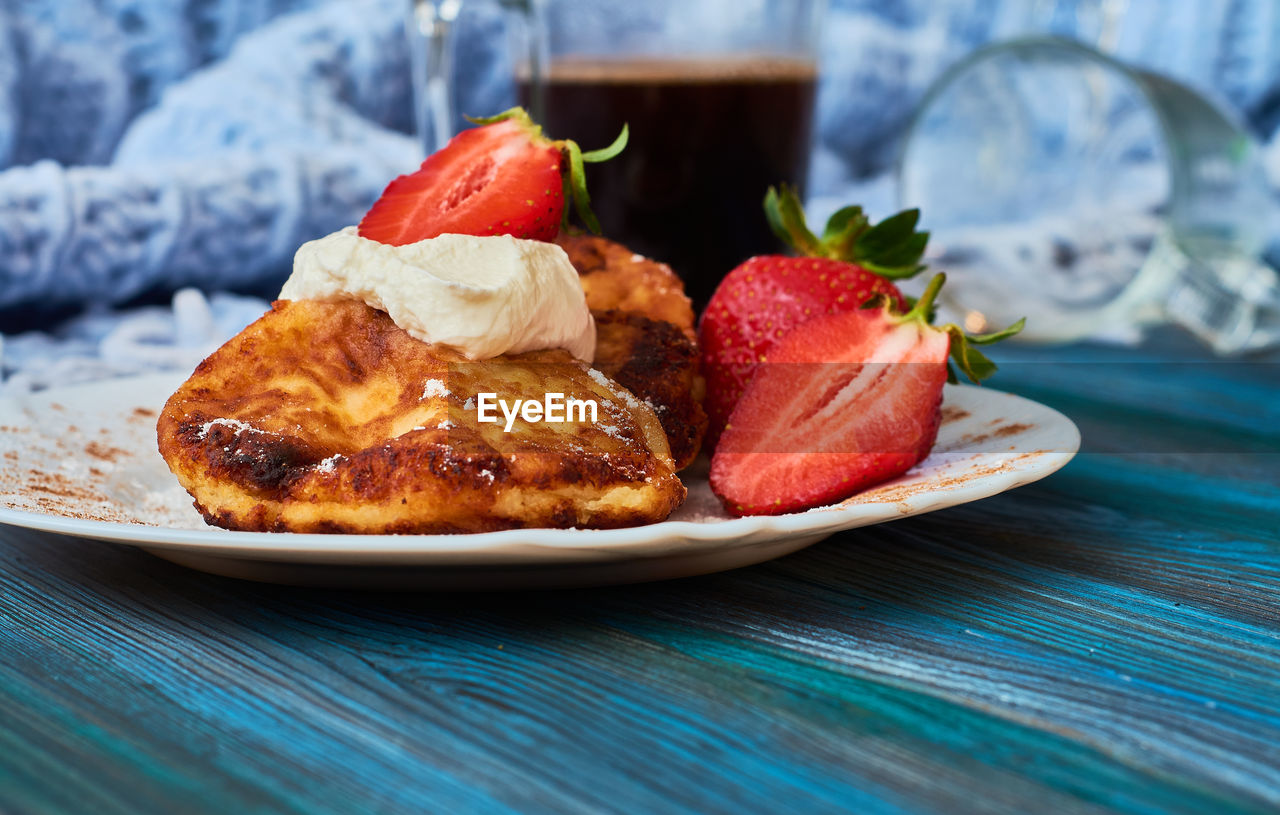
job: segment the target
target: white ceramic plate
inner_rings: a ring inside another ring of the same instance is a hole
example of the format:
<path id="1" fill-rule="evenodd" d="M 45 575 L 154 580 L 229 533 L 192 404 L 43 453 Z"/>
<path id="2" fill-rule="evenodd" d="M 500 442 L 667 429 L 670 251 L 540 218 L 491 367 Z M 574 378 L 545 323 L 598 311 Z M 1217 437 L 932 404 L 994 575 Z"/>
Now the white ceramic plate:
<path id="1" fill-rule="evenodd" d="M 172 374 L 113 380 L 0 400 L 0 523 L 139 546 L 170 561 L 217 574 L 278 583 L 392 589 L 494 589 L 630 583 L 708 573 L 758 563 L 799 550 L 839 531 L 902 518 L 984 498 L 1039 479 L 1062 467 L 1079 448 L 1079 432 L 1067 417 L 1033 401 L 981 387 L 947 387 L 943 423 L 933 454 L 904 477 L 833 506 L 784 516 L 731 518 L 723 513 L 707 485 L 705 459 L 681 475 L 689 489 L 688 502 L 666 522 L 629 529 L 605 530 L 530 529 L 466 535 L 380 536 L 233 532 L 206 526 L 156 451 L 154 427 L 158 410 L 184 377 Z"/>

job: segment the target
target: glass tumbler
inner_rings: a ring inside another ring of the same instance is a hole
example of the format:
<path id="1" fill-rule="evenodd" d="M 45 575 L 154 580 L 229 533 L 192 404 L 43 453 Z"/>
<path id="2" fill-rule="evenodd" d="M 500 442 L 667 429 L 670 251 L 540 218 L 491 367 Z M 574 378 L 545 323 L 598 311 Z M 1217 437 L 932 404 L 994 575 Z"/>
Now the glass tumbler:
<path id="1" fill-rule="evenodd" d="M 1127 66 L 1084 45 L 1051 37 L 1010 41 L 982 49 L 954 67 L 928 91 L 912 123 L 897 167 L 900 203 L 921 208 L 923 224 L 932 232 L 928 262 L 949 275 L 945 304 L 970 330 L 981 331 L 1027 315 L 1026 340 L 1067 341 L 1090 337 L 1134 338 L 1144 326 L 1165 322 L 1181 324 L 1222 354 L 1246 351 L 1280 342 L 1280 292 L 1275 271 L 1259 260 L 1267 243 L 1272 200 L 1257 146 L 1231 114 L 1174 80 Z"/>
<path id="2" fill-rule="evenodd" d="M 629 146 L 618 158 L 586 168 L 594 208 L 606 236 L 673 266 L 697 305 L 704 304 L 721 278 L 747 256 L 778 249 L 760 207 L 769 185 L 804 183 L 810 154 L 817 80 L 817 36 L 823 0 L 541 0 L 497 3 L 483 0 L 417 0 L 410 21 L 420 68 L 420 109 L 429 149 L 440 144 L 448 123 L 452 22 L 479 5 L 497 6 L 506 13 L 505 54 L 513 72 L 515 95 L 552 138 L 574 139 L 585 151 L 610 145 L 625 122 L 630 128 Z"/>

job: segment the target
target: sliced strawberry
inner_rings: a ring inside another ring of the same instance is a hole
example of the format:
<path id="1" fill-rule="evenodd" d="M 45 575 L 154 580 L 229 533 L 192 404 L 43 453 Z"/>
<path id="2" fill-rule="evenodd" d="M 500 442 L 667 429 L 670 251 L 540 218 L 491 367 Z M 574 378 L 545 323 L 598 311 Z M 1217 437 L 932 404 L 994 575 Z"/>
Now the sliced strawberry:
<path id="1" fill-rule="evenodd" d="M 607 160 L 621 151 L 628 140 L 626 127 L 613 146 L 584 154 L 573 141 L 550 141 L 521 108 L 515 108 L 491 118 L 472 120 L 481 125 L 456 135 L 446 146 L 426 159 L 417 172 L 395 178 L 359 224 L 360 236 L 392 245 L 408 244 L 447 233 L 478 235 L 505 235 L 547 241 L 553 240 L 566 220 L 565 197 L 572 197 L 580 217 L 596 233 L 600 227 L 590 209 L 582 163 Z"/>
<path id="2" fill-rule="evenodd" d="M 916 274 L 928 234 L 914 231 L 919 217 L 916 209 L 900 213 L 872 227 L 859 207 L 846 207 L 831 217 L 821 239 L 808 230 L 798 196 L 785 186 L 780 193 L 771 188 L 765 200 L 765 211 L 776 233 L 804 256 L 798 257 L 775 255 L 753 257 L 727 274 L 703 313 L 699 327 L 703 369 L 708 382 L 706 408 L 710 421 L 708 441 L 712 446 L 759 363 L 769 358 L 775 343 L 794 327 L 819 316 L 856 310 L 876 295 L 885 294 L 902 310 L 906 300 L 888 277 L 901 278 Z"/>
<path id="3" fill-rule="evenodd" d="M 1019 331 L 1022 323 L 995 334 L 969 338 L 953 324 L 938 329 L 928 324 L 928 316 L 945 276 L 937 275 L 912 311 L 900 315 L 887 295 L 878 297 L 878 307 L 821 316 L 799 325 L 774 345 L 768 364 L 759 367 L 730 418 L 712 458 L 710 487 L 733 514 L 782 514 L 831 503 L 904 473 L 927 456 L 937 436 L 944 383 L 953 377 L 948 357 L 975 383 L 996 369 L 973 345 L 992 343 Z"/>
<path id="4" fill-rule="evenodd" d="M 707 396 L 704 406 L 710 419 L 710 441 L 712 445 L 758 365 L 766 360 L 779 339 L 795 327 L 819 316 L 855 310 L 876 294 L 888 294 L 896 303 L 905 305 L 899 290 L 890 282 L 852 264 L 832 259 L 757 255 L 739 266 L 723 281 L 703 313 L 699 328 L 703 370 L 707 381 Z"/>

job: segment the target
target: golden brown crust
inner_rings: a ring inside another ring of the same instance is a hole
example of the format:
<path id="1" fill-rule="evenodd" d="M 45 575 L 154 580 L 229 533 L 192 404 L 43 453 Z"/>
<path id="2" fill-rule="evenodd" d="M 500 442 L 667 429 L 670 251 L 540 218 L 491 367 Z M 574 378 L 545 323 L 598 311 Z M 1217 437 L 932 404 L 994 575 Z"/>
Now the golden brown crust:
<path id="1" fill-rule="evenodd" d="M 595 356 L 596 366 L 653 405 L 667 433 L 677 469 L 683 469 L 696 458 L 708 423 L 701 406 L 705 384 L 700 374 L 693 309 L 680 279 L 668 265 L 654 261 L 604 237 L 562 234 L 557 240 L 578 272 L 589 305 L 597 322 L 598 336 Z"/>
<path id="2" fill-rule="evenodd" d="M 660 521 L 683 501 L 685 490 L 676 477 L 663 428 L 649 406 L 562 351 L 542 351 L 474 363 L 411 338 L 384 314 L 358 302 L 283 301 L 205 360 L 168 401 L 156 426 L 160 451 L 208 521 L 228 528 L 261 531 L 391 533 L 477 532 L 520 527 L 617 527 Z M 516 423 L 509 434 L 498 424 L 478 423 L 473 400 L 479 391 L 540 401 L 548 391 L 598 402 L 598 422 Z"/>
<path id="3" fill-rule="evenodd" d="M 622 245 L 602 237 L 561 233 L 556 241 L 567 253 L 572 264 L 579 273 L 589 309 L 595 311 L 618 310 L 638 313 L 653 320 L 662 320 L 676 325 L 692 340 L 696 341 L 693 310 L 690 299 L 685 295 L 682 281 L 668 265 L 637 254 Z"/>
<path id="4" fill-rule="evenodd" d="M 696 344 L 671 323 L 648 318 L 635 312 L 610 310 L 592 312 L 598 329 L 594 366 L 652 406 L 666 434 L 677 471 L 683 469 L 696 458 L 707 425 L 707 417 L 701 405 L 702 380 L 698 373 L 699 354 Z"/>

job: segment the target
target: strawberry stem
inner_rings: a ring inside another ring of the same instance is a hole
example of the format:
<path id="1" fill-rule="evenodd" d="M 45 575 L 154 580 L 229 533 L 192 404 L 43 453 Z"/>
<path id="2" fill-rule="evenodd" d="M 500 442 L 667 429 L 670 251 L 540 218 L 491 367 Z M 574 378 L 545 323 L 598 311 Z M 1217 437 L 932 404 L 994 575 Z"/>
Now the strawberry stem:
<path id="1" fill-rule="evenodd" d="M 590 206 L 590 198 L 587 188 L 585 174 L 585 163 L 599 163 L 615 157 L 627 146 L 629 138 L 629 126 L 624 123 L 621 132 L 609 146 L 596 150 L 583 152 L 578 144 L 570 139 L 553 142 L 562 149 L 568 157 L 569 171 L 566 178 L 566 186 L 568 193 L 572 195 L 575 211 L 592 233 L 601 234 L 601 228 L 598 220 Z M 566 206 L 561 228 L 568 228 L 568 208 Z"/>
<path id="2" fill-rule="evenodd" d="M 624 123 L 622 130 L 612 143 L 607 147 L 582 153 L 582 160 L 587 163 L 598 163 L 614 158 L 624 150 L 629 140 L 629 125 Z"/>
<path id="3" fill-rule="evenodd" d="M 931 279 L 923 293 L 918 297 L 910 310 L 902 317 L 902 321 L 914 319 L 926 324 L 929 323 L 935 307 L 934 303 L 946 279 L 945 273 L 939 272 Z"/>
<path id="4" fill-rule="evenodd" d="M 790 187 L 783 185 L 781 194 L 772 185 L 767 192 L 764 201 L 765 214 L 772 231 L 788 246 L 805 256 L 814 257 L 831 257 L 825 249 L 821 240 L 808 229 L 804 213 L 799 198 Z"/>
<path id="5" fill-rule="evenodd" d="M 948 382 L 958 383 L 957 369 L 976 385 L 996 372 L 997 366 L 978 350 L 976 346 L 989 345 L 1019 333 L 1025 325 L 1025 317 L 1002 331 L 981 335 L 967 335 L 961 327 L 952 323 L 941 326 L 932 326 L 931 322 L 937 297 L 946 279 L 945 273 L 938 273 L 930 281 L 924 291 L 907 312 L 898 314 L 892 299 L 881 293 L 862 307 L 882 309 L 888 320 L 898 324 L 917 322 L 926 330 L 946 332 L 949 336 Z"/>

